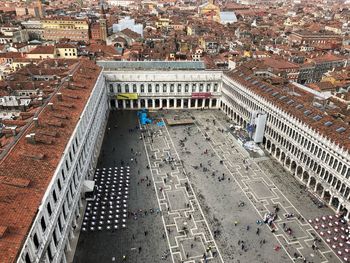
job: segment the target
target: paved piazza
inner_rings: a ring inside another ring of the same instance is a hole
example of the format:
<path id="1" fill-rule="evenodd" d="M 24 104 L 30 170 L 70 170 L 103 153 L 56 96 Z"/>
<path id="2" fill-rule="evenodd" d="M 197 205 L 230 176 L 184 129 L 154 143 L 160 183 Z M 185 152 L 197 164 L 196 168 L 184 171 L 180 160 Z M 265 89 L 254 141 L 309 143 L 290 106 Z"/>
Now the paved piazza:
<path id="1" fill-rule="evenodd" d="M 127 227 L 114 230 L 95 232 L 87 231 L 80 234 L 74 262 L 193 262 L 293 262 L 341 262 L 338 258 L 310 225 L 307 219 L 335 214 L 328 207 L 319 208 L 314 204 L 303 186 L 275 160 L 266 155 L 251 154 L 241 146 L 229 129 L 230 123 L 221 111 L 163 111 L 149 113 L 154 122 L 142 131 L 135 128 L 138 124 L 135 112 L 112 112 L 100 158 L 99 167 L 114 167 L 124 161 L 124 165 L 130 165 L 130 175 Z M 157 125 L 160 121 L 177 116 L 195 119 L 195 124 L 191 125 L 173 127 Z M 261 222 L 268 212 L 277 212 L 277 218 L 271 226 Z M 317 242 L 318 250 L 311 249 L 315 239 L 321 239 Z M 283 215 L 291 213 L 296 215 L 288 219 Z"/>

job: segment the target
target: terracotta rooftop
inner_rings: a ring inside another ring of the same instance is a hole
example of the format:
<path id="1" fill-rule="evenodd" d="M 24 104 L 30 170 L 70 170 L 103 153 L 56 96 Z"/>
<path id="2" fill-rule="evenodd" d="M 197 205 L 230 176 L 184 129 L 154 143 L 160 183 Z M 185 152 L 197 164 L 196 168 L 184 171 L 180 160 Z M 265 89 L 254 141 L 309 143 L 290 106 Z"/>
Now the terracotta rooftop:
<path id="1" fill-rule="evenodd" d="M 253 92 L 263 97 L 281 109 L 303 122 L 311 128 L 318 132 L 323 136 L 329 139 L 349 151 L 350 151 L 350 126 L 345 119 L 341 121 L 340 115 L 334 113 L 342 110 L 340 109 L 331 109 L 323 106 L 328 101 L 321 101 L 317 102 L 312 94 L 301 89 L 292 84 L 276 86 L 271 85 L 254 76 L 252 70 L 242 65 L 234 70 L 225 73 L 227 76 L 248 88 Z"/>
<path id="2" fill-rule="evenodd" d="M 55 47 L 53 46 L 37 46 L 36 48 L 29 52 L 29 54 L 54 54 L 55 52 Z"/>
<path id="3" fill-rule="evenodd" d="M 47 106 L 43 107 L 38 116 L 39 122 L 39 127 L 36 127 L 32 121 L 17 142 L 7 154 L 0 163 L 0 261 L 6 263 L 15 261 L 27 236 L 37 212 L 44 194 L 59 162 L 63 152 L 90 95 L 101 69 L 91 61 L 85 59 L 77 61 L 73 66 L 70 74 L 73 74 L 73 80 L 71 84 L 77 83 L 85 88 L 69 89 L 65 87 L 65 80 L 58 90 L 62 93 L 62 103 L 55 94 L 49 101 L 54 104 L 54 110 L 50 110 Z M 58 120 L 57 114 L 68 116 L 66 119 L 58 118 L 62 124 L 60 127 L 48 125 L 49 120 Z M 32 144 L 28 142 L 24 136 L 30 133 L 35 133 L 36 144 Z M 64 106 L 63 103 L 75 106 L 69 108 Z M 58 136 L 50 136 L 46 134 L 58 133 Z M 90 79 L 85 77 L 90 75 Z"/>

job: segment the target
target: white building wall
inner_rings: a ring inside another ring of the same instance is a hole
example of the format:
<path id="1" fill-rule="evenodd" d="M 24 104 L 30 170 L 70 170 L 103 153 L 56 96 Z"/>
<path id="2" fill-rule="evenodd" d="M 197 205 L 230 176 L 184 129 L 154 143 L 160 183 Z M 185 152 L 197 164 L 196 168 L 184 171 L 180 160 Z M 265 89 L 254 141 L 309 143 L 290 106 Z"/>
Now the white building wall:
<path id="1" fill-rule="evenodd" d="M 81 194 L 83 183 L 92 173 L 97 161 L 99 150 L 102 143 L 104 131 L 109 112 L 107 100 L 107 91 L 104 78 L 101 72 L 99 77 L 77 125 L 73 132 L 49 186 L 43 197 L 42 204 L 38 209 L 38 213 L 20 254 L 17 261 L 19 263 L 25 262 L 27 254 L 32 262 L 65 262 L 65 249 L 70 249 L 69 239 L 73 237 L 73 227 L 77 226 L 76 220 L 79 215 L 82 195 Z M 43 219 L 45 222 L 45 227 L 43 227 Z"/>
<path id="2" fill-rule="evenodd" d="M 276 107 L 267 100 L 227 77 L 223 76 L 223 83 L 220 107 L 229 117 L 239 124 L 245 126 L 250 120 L 251 116 L 254 111 L 261 111 L 267 113 L 267 119 L 264 140 L 264 147 L 302 182 L 316 195 L 317 195 L 338 212 L 343 209 L 346 213 L 346 217 L 349 218 L 350 204 L 350 157 L 349 152 L 345 151 L 341 146 L 335 144 L 302 122 L 286 112 Z"/>
<path id="3" fill-rule="evenodd" d="M 150 108 L 204 108 L 217 108 L 221 92 L 221 84 L 222 72 L 216 71 L 196 70 L 180 70 L 168 71 L 104 71 L 108 85 L 110 101 L 114 101 L 115 108 L 129 109 Z M 138 93 L 138 100 L 131 101 L 127 100 L 117 101 L 116 96 L 121 93 Z M 207 98 L 193 98 L 192 93 L 209 93 L 212 95 Z"/>

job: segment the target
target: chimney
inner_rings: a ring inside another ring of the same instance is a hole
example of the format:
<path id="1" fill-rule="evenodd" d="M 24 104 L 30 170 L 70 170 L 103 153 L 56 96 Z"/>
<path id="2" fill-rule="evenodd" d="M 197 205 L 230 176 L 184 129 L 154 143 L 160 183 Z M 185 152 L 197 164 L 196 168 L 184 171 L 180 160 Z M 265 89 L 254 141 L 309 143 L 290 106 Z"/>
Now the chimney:
<path id="1" fill-rule="evenodd" d="M 39 127 L 39 124 L 38 117 L 34 117 L 33 119 L 35 126 L 35 127 Z"/>
<path id="2" fill-rule="evenodd" d="M 51 101 L 49 104 L 48 102 L 48 106 L 51 111 L 55 110 L 54 109 L 53 104 Z"/>
<path id="3" fill-rule="evenodd" d="M 28 143 L 35 144 L 35 133 L 30 133 L 32 134 L 27 134 L 25 137 Z"/>
<path id="4" fill-rule="evenodd" d="M 16 127 L 11 127 L 11 129 L 14 137 L 15 135 L 16 137 Z"/>
<path id="5" fill-rule="evenodd" d="M 62 93 L 58 92 L 57 94 L 57 98 L 60 102 L 61 101 L 63 100 L 62 95 Z"/>

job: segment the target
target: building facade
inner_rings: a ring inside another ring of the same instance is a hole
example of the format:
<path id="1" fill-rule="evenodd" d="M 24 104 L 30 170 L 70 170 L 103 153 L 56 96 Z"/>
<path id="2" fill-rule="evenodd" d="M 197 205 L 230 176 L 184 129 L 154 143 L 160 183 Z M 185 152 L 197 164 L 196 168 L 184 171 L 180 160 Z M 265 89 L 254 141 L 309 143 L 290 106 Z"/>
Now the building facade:
<path id="1" fill-rule="evenodd" d="M 87 43 L 89 42 L 89 24 L 87 20 L 76 19 L 72 18 L 64 17 L 60 17 L 58 18 L 50 18 L 42 20 L 43 34 L 43 39 L 48 40 L 55 40 L 57 41 L 63 38 L 67 38 L 74 41 L 83 41 Z"/>
<path id="2" fill-rule="evenodd" d="M 70 245 L 70 241 L 74 236 L 73 231 L 77 225 L 77 220 L 81 215 L 84 181 L 89 179 L 93 174 L 93 170 L 96 164 L 102 142 L 109 111 L 107 100 L 107 92 L 103 75 L 101 73 L 90 96 L 90 97 L 72 134 L 49 186 L 46 191 L 33 224 L 18 258 L 17 262 L 29 263 L 32 262 L 66 262 L 66 258 L 65 253 L 71 249 Z"/>
<path id="3" fill-rule="evenodd" d="M 330 137 L 326 136 L 309 124 L 285 109 L 282 105 L 290 105 L 295 113 L 304 107 L 293 100 L 275 92 L 272 88 L 245 74 L 236 70 L 229 74 L 218 71 L 204 70 L 202 63 L 195 62 L 103 62 L 97 62 L 103 68 L 88 99 L 46 191 L 32 225 L 20 252 L 17 262 L 21 263 L 44 262 L 66 262 L 66 252 L 70 250 L 70 241 L 74 236 L 74 229 L 78 223 L 82 207 L 85 181 L 90 179 L 93 175 L 110 109 L 126 109 L 130 110 L 143 108 L 156 109 L 197 109 L 201 108 L 220 109 L 236 124 L 246 128 L 257 113 L 266 115 L 266 124 L 261 145 L 315 195 L 349 219 L 350 205 L 350 156 L 349 151 Z M 333 129 L 331 121 L 322 121 L 322 116 L 311 116 L 314 121 L 321 121 L 320 125 Z M 348 138 L 348 134 L 338 128 L 333 132 Z M 302 109 L 303 115 L 309 116 L 308 110 Z M 33 137 L 28 134 L 28 141 Z M 263 95 L 270 93 L 270 97 Z"/>
<path id="4" fill-rule="evenodd" d="M 143 108 L 158 109 L 164 108 L 169 109 L 187 109 L 210 108 L 217 108 L 221 90 L 221 72 L 209 71 L 119 71 L 115 72 L 105 72 L 106 79 L 110 101 L 111 108 L 122 109 L 139 109 Z"/>
<path id="5" fill-rule="evenodd" d="M 322 135 L 316 130 L 286 111 L 282 108 L 275 105 L 264 97 L 252 91 L 251 89 L 227 76 L 223 76 L 223 79 L 220 103 L 220 109 L 230 118 L 236 123 L 244 127 L 250 122 L 253 112 L 263 112 L 267 114 L 267 120 L 263 143 L 263 147 L 300 181 L 301 183 L 305 184 L 308 189 L 336 211 L 344 213 L 346 219 L 349 220 L 350 202 L 350 153 L 340 145 L 328 138 Z M 332 122 L 326 122 L 320 125 L 331 126 Z M 335 133 L 343 132 L 338 129 L 333 132 Z"/>

